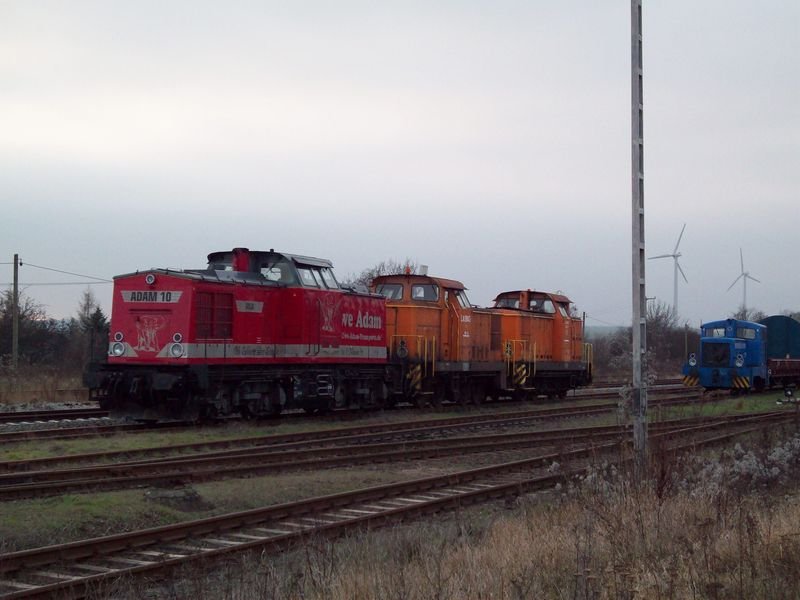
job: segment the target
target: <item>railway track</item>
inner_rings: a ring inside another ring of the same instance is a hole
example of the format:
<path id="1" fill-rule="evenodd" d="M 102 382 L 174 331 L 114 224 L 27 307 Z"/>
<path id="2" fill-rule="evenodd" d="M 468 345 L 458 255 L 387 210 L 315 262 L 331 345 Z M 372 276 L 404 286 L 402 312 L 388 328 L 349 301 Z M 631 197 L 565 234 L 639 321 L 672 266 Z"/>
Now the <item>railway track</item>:
<path id="1" fill-rule="evenodd" d="M 84 421 L 77 427 L 64 427 L 15 431 L 0 431 L 0 444 L 37 439 L 64 440 L 85 437 L 96 437 L 112 435 L 121 432 L 145 431 L 150 427 L 169 428 L 192 427 L 191 423 L 182 425 L 176 423 L 136 424 L 131 423 L 98 425 L 98 421 Z M 650 404 L 657 404 L 655 397 L 664 394 L 678 394 L 678 398 L 689 400 L 697 399 L 702 395 L 695 390 L 678 391 L 668 386 L 651 390 L 653 399 Z M 620 397 L 617 390 L 605 390 L 603 391 L 586 392 L 574 397 L 570 397 L 571 400 L 587 401 Z M 368 413 L 358 409 L 337 411 L 326 417 L 331 420 L 343 420 L 353 418 L 359 418 Z M 283 415 L 278 422 L 304 421 L 310 418 L 321 418 L 303 413 Z M 418 408 L 399 408 L 392 411 L 404 410 L 418 415 L 422 410 Z M 568 410 L 568 404 L 561 403 L 553 409 Z M 33 413 L 0 413 L 0 415 L 16 415 Z M 74 415 L 74 409 L 60 412 Z M 462 407 L 453 405 L 453 410 L 458 410 Z M 36 413 L 47 413 L 47 411 L 32 411 Z M 80 420 L 89 417 L 79 416 Z M 616 403 L 609 403 L 616 408 Z"/>
<path id="2" fill-rule="evenodd" d="M 448 427 L 470 424 L 476 427 L 498 421 L 541 419 L 555 419 L 596 415 L 618 409 L 618 402 L 606 402 L 597 404 L 579 405 L 565 405 L 535 408 L 521 411 L 429 419 L 389 424 L 377 424 L 308 432 L 252 437 L 253 443 L 285 443 L 313 438 L 322 439 L 327 436 L 352 435 L 358 433 L 383 432 L 417 427 L 425 428 L 437 425 Z M 53 429 L 0 433 L 0 444 L 43 439 L 59 440 L 142 432 L 154 429 L 182 431 L 194 426 L 162 423 L 153 425 L 133 424 L 108 425 L 67 429 Z M 183 448 L 190 450 L 205 447 L 225 447 L 235 443 L 242 444 L 243 440 L 225 440 L 172 446 L 176 450 Z M 678 396 L 650 400 L 651 406 L 668 406 L 694 400 L 696 396 L 682 394 Z M 65 456 L 61 462 L 77 462 L 104 456 L 111 458 L 113 453 L 93 453 L 83 455 Z M 16 466 L 9 468 L 10 463 L 0 463 L 0 471 L 23 468 L 25 463 L 33 465 L 36 461 L 16 461 Z M 122 451 L 116 454 L 164 452 L 163 448 Z M 42 465 L 56 459 L 39 459 Z"/>
<path id="3" fill-rule="evenodd" d="M 87 408 L 82 408 L 51 410 L 17 411 L 13 412 L 4 412 L 0 413 L 0 423 L 6 424 L 13 423 L 38 423 L 65 420 L 88 419 L 97 419 L 109 417 L 109 411 L 101 409 L 98 407 L 89 407 Z"/>
<path id="4" fill-rule="evenodd" d="M 620 445 L 617 441 L 555 453 L 549 453 L 521 460 L 433 477 L 379 486 L 166 526 L 0 555 L 0 593 L 5 598 L 79 597 L 89 590 L 98 591 L 123 577 L 167 571 L 184 564 L 254 549 L 277 551 L 289 548 L 312 536 L 333 537 L 368 526 L 373 527 L 473 504 L 549 488 L 582 470 L 588 455 L 603 451 L 619 457 Z M 677 450 L 719 443 L 772 424 L 775 417 L 750 415 L 733 424 L 709 424 L 652 435 L 653 439 L 673 440 L 670 447 Z M 550 473 L 547 469 L 556 461 L 565 466 L 560 472 Z"/>
<path id="5" fill-rule="evenodd" d="M 442 458 L 477 453 L 494 453 L 548 447 L 565 451 L 577 445 L 623 439 L 630 436 L 631 426 L 595 426 L 566 429 L 510 432 L 441 438 L 441 428 L 429 430 L 416 429 L 401 435 L 373 434 L 330 438 L 323 442 L 317 440 L 207 452 L 186 456 L 77 467 L 69 469 L 58 468 L 0 474 L 0 500 L 7 500 L 77 492 L 92 492 L 169 483 L 174 485 L 245 476 L 300 470 Z M 726 417 L 677 420 L 651 424 L 652 433 L 663 433 L 691 427 L 718 427 L 749 420 L 749 416 L 734 415 Z M 786 411 L 776 411 L 759 418 L 780 421 L 789 418 Z M 426 434 L 432 436 L 427 439 L 419 439 Z"/>

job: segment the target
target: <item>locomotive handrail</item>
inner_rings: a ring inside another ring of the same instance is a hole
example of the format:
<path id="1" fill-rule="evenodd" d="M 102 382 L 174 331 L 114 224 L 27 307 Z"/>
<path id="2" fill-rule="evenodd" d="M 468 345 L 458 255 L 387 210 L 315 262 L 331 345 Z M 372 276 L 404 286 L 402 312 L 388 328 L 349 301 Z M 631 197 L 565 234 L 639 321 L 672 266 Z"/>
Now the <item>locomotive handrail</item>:
<path id="1" fill-rule="evenodd" d="M 445 302 L 445 305 L 456 323 L 456 340 L 455 357 L 454 357 L 456 361 L 460 360 L 461 354 L 460 350 L 461 338 L 461 324 L 460 320 L 459 315 L 452 304 L 448 302 Z"/>
<path id="2" fill-rule="evenodd" d="M 584 343 L 583 348 L 584 363 L 586 364 L 587 372 L 588 375 L 591 379 L 593 368 L 593 348 L 592 344 L 588 343 Z"/>

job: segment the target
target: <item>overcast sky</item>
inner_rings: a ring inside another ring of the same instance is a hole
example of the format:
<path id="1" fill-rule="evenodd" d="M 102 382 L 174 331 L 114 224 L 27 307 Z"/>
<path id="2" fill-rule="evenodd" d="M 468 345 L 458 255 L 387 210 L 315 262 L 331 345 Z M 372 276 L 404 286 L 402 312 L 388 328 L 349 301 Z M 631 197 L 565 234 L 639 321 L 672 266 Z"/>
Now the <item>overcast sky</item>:
<path id="1" fill-rule="evenodd" d="M 631 323 L 630 3 L 625 1 L 269 2 L 0 1 L 0 9 L 0 262 L 11 262 L 15 251 L 27 263 L 103 278 L 151 267 L 204 267 L 207 253 L 244 245 L 332 259 L 340 279 L 388 258 L 428 264 L 431 274 L 464 281 L 475 304 L 487 304 L 503 289 L 535 288 L 566 293 L 594 325 Z M 645 188 L 647 256 L 670 253 L 685 222 L 681 263 L 689 282 L 680 286 L 679 313 L 692 324 L 728 316 L 743 302 L 741 285 L 725 292 L 740 272 L 740 246 L 747 271 L 762 282 L 748 284 L 748 306 L 771 313 L 800 308 L 798 189 L 800 174 L 800 1 L 726 0 L 644 2 Z M 24 290 L 56 317 L 74 315 L 85 285 L 31 285 Z M 670 259 L 647 261 L 647 295 L 672 303 L 674 265 Z M 80 282 L 80 278 L 23 265 L 19 277 L 24 284 Z M 92 286 L 104 309 L 110 313 L 111 285 Z M 11 282 L 11 264 L 0 266 L 0 284 Z"/>

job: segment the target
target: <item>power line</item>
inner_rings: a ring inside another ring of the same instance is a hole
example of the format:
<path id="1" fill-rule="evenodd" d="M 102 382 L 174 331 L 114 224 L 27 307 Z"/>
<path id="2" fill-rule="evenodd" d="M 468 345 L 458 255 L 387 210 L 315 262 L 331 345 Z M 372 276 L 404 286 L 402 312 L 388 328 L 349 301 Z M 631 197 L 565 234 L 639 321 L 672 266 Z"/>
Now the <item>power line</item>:
<path id="1" fill-rule="evenodd" d="M 602 320 L 588 314 L 587 313 L 586 318 L 600 323 L 605 325 L 617 327 L 623 327 L 623 326 L 613 323 Z"/>
<path id="2" fill-rule="evenodd" d="M 27 266 L 49 271 L 81 277 L 89 279 L 93 279 L 98 281 L 107 283 L 111 283 L 113 281 L 103 278 L 76 273 L 66 271 L 52 268 L 35 265 L 27 262 L 23 265 Z"/>
<path id="3" fill-rule="evenodd" d="M 57 286 L 80 285 L 102 285 L 106 284 L 113 283 L 112 281 L 91 281 L 89 282 L 61 282 L 39 283 L 18 283 L 18 285 L 27 287 L 34 286 Z M 11 283 L 1 283 L 0 285 L 4 286 L 9 285 L 14 285 Z"/>

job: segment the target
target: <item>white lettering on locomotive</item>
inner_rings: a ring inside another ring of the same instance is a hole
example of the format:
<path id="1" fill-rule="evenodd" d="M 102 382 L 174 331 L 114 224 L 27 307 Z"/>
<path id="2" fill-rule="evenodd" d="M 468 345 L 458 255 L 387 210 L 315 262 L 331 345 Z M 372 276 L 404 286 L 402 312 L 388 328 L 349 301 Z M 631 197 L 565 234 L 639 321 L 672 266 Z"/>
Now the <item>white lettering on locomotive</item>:
<path id="1" fill-rule="evenodd" d="M 356 327 L 362 328 L 373 329 L 380 329 L 382 326 L 382 320 L 380 316 L 375 315 L 371 315 L 367 312 L 363 314 L 359 311 L 356 324 Z"/>
<path id="2" fill-rule="evenodd" d="M 350 313 L 342 313 L 342 325 L 346 327 L 354 327 L 364 329 L 382 329 L 382 318 L 378 315 L 372 315 L 368 312 L 362 313 L 359 310 L 357 317 Z"/>

